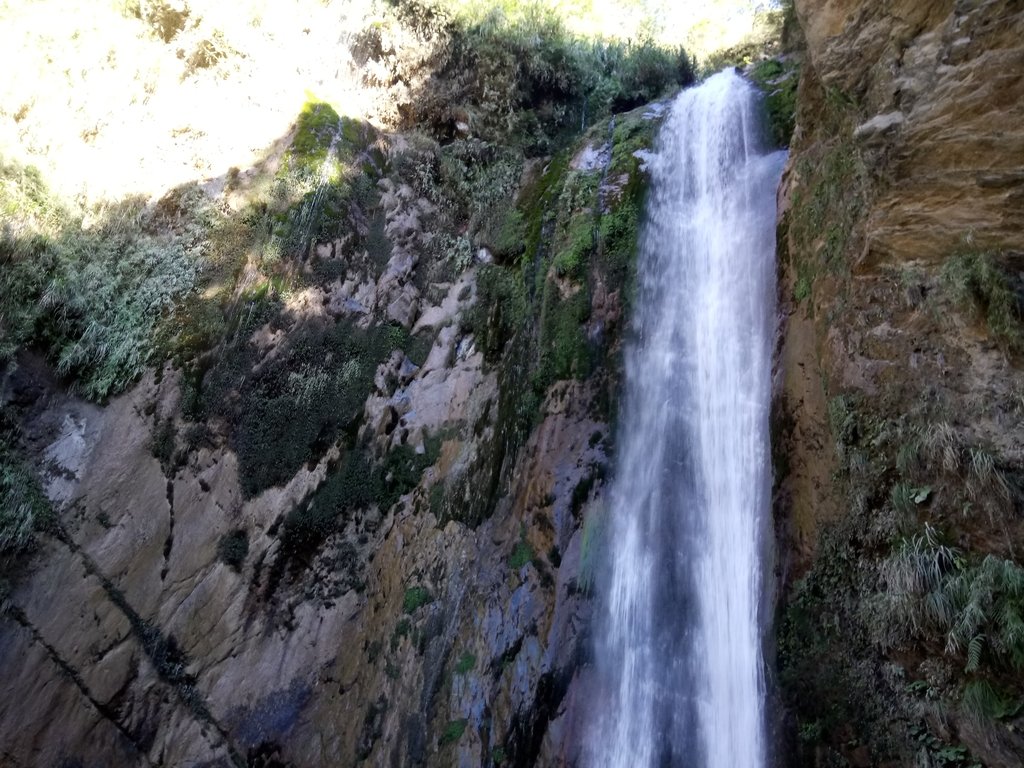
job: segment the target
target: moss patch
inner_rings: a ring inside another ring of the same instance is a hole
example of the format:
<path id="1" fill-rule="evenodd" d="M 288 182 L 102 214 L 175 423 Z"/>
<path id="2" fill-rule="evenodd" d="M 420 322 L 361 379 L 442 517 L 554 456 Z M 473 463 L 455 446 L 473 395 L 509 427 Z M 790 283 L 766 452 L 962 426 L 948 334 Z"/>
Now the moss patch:
<path id="1" fill-rule="evenodd" d="M 800 68 L 798 60 L 792 57 L 784 59 L 769 59 L 756 64 L 750 71 L 750 79 L 764 92 L 765 104 L 772 141 L 778 147 L 789 147 L 795 126 L 796 102 Z"/>

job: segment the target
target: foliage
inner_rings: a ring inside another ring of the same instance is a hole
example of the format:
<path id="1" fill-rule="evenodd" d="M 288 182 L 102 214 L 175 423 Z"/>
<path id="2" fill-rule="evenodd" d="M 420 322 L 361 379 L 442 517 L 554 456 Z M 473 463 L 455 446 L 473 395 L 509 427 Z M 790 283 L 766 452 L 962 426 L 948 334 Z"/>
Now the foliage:
<path id="1" fill-rule="evenodd" d="M 438 137 L 449 137 L 459 129 L 487 139 L 518 144 L 531 156 L 548 154 L 565 145 L 581 128 L 611 113 L 650 101 L 672 87 L 688 84 L 694 80 L 692 61 L 684 50 L 664 48 L 646 36 L 626 43 L 589 40 L 569 30 L 556 7 L 533 3 L 507 3 L 502 6 L 468 6 L 453 13 L 440 2 L 425 0 L 398 0 L 392 3 L 393 23 L 404 24 L 433 46 L 430 54 L 412 62 L 399 61 L 381 42 L 379 29 L 367 29 L 357 41 L 356 48 L 393 69 L 395 80 L 412 81 L 415 68 L 428 68 L 432 75 L 423 89 L 414 96 L 414 109 L 405 120 L 429 127 Z"/>
<path id="2" fill-rule="evenodd" d="M 464 719 L 460 719 L 449 722 L 445 728 L 438 742 L 442 745 L 453 744 L 459 741 L 462 737 L 468 724 L 468 720 Z"/>
<path id="3" fill-rule="evenodd" d="M 1012 562 L 992 555 L 979 559 L 971 558 L 956 548 L 945 544 L 936 530 L 926 523 L 923 532 L 905 539 L 883 565 L 891 624 L 886 642 L 902 644 L 911 639 L 928 640 L 937 636 L 942 638 L 945 652 L 963 659 L 966 673 L 976 671 L 984 664 L 997 667 L 1007 666 L 1018 671 L 1024 669 L 1024 569 Z"/>
<path id="4" fill-rule="evenodd" d="M 454 672 L 458 675 L 464 675 L 472 671 L 476 664 L 477 659 L 475 655 L 467 651 L 466 650 L 459 658 L 454 667 Z"/>
<path id="5" fill-rule="evenodd" d="M 510 339 L 523 328 L 527 317 L 527 299 L 524 286 L 518 276 L 513 270 L 495 265 L 482 265 L 477 275 L 477 301 L 465 318 L 468 328 L 474 335 L 486 361 L 492 365 L 500 360 Z"/>
<path id="6" fill-rule="evenodd" d="M 30 549 L 33 545 L 35 532 L 49 528 L 53 519 L 52 510 L 35 475 L 20 453 L 17 443 L 17 430 L 4 417 L 0 416 L 0 562 Z"/>
<path id="7" fill-rule="evenodd" d="M 803 149 L 796 165 L 797 180 L 793 187 L 791 211 L 787 220 L 793 246 L 790 251 L 796 277 L 795 300 L 801 301 L 811 295 L 815 279 L 821 274 L 848 275 L 850 260 L 844 257 L 855 244 L 858 233 L 857 228 L 868 201 L 869 187 L 866 165 L 853 138 L 856 111 L 853 102 L 842 93 L 833 89 L 823 93 L 821 141 Z"/>
<path id="8" fill-rule="evenodd" d="M 239 571 L 249 552 L 249 541 L 248 532 L 243 529 L 235 529 L 223 535 L 219 540 L 217 550 L 219 559 L 234 570 Z"/>
<path id="9" fill-rule="evenodd" d="M 282 545 L 287 553 L 294 554 L 313 549 L 336 529 L 339 518 L 346 513 L 376 505 L 384 514 L 406 493 L 416 486 L 424 469 L 435 462 L 439 451 L 439 440 L 428 440 L 426 450 L 419 455 L 411 445 L 397 446 L 377 462 L 363 449 L 353 448 L 346 452 L 339 466 L 333 467 L 323 483 L 314 494 L 286 515 Z"/>
<path id="10" fill-rule="evenodd" d="M 1008 349 L 1019 351 L 1024 348 L 1024 327 L 1022 323 L 1022 306 L 1020 286 L 1011 279 L 1011 274 L 1001 263 L 1000 255 L 994 252 L 970 250 L 956 254 L 945 263 L 942 272 L 943 283 L 958 303 L 967 309 L 976 311 L 984 320 L 993 337 Z"/>
<path id="11" fill-rule="evenodd" d="M 432 602 L 434 599 L 426 587 L 420 586 L 408 587 L 403 598 L 403 611 L 408 614 L 414 614 L 419 608 Z"/>
<path id="12" fill-rule="evenodd" d="M 780 147 L 789 147 L 795 126 L 796 101 L 799 79 L 799 65 L 795 59 L 768 59 L 753 66 L 750 72 L 750 77 L 764 93 L 769 126 L 773 143 Z"/>
<path id="13" fill-rule="evenodd" d="M 359 415 L 378 366 L 396 349 L 411 345 L 407 332 L 397 326 L 373 326 L 364 330 L 345 320 L 319 327 L 301 327 L 294 329 L 273 358 L 261 361 L 260 349 L 249 339 L 253 330 L 269 320 L 274 325 L 286 320 L 274 298 L 254 299 L 244 325 L 239 328 L 236 341 L 225 349 L 199 382 L 197 417 L 224 416 L 231 427 L 231 442 L 238 455 L 243 489 L 250 496 L 289 479 L 303 463 L 313 458 Z"/>
<path id="14" fill-rule="evenodd" d="M 535 552 L 525 538 L 520 538 L 509 559 L 509 567 L 514 570 L 518 570 L 534 560 Z"/>
<path id="15" fill-rule="evenodd" d="M 45 350 L 59 372 L 88 398 L 101 400 L 126 388 L 155 358 L 156 327 L 197 283 L 204 260 L 206 234 L 217 214 L 197 186 L 178 189 L 157 206 L 148 209 L 140 198 L 85 211 L 72 210 L 50 193 L 36 170 L 0 161 L 0 206 L 4 221 L 0 239 L 0 322 L 4 329 L 0 357 L 10 357 L 17 348 L 34 343 Z"/>

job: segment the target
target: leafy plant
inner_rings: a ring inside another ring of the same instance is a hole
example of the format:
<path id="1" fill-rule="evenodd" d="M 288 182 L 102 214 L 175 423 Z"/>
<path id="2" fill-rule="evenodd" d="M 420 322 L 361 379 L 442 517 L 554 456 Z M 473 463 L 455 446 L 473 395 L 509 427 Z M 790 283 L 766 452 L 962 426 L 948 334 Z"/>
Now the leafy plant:
<path id="1" fill-rule="evenodd" d="M 967 673 L 977 670 L 983 665 L 1008 665 L 1017 670 L 1024 669 L 1024 569 L 1010 561 L 991 555 L 972 561 L 959 550 L 944 543 L 936 530 L 926 523 L 923 532 L 904 540 L 882 568 L 890 603 L 891 631 L 904 639 L 915 638 L 926 639 L 938 634 L 943 638 L 945 653 L 963 658 Z"/>
<path id="2" fill-rule="evenodd" d="M 92 210 L 74 210 L 50 193 L 37 170 L 0 161 L 0 208 L 5 216 L 0 238 L 0 317 L 7 338 L 0 346 L 0 358 L 9 357 L 18 347 L 35 342 L 45 349 L 59 372 L 87 397 L 100 400 L 124 390 L 157 356 L 156 334 L 159 324 L 174 311 L 177 302 L 195 286 L 204 262 L 207 232 L 217 214 L 198 186 L 183 187 L 166 196 L 163 204 L 148 209 L 143 200 L 132 198 Z M 181 226 L 166 225 L 169 214 L 180 218 Z"/>
<path id="3" fill-rule="evenodd" d="M 421 607 L 430 603 L 434 599 L 428 590 L 422 586 L 414 586 L 407 589 L 404 595 L 403 602 L 403 611 L 408 614 L 412 614 Z"/>

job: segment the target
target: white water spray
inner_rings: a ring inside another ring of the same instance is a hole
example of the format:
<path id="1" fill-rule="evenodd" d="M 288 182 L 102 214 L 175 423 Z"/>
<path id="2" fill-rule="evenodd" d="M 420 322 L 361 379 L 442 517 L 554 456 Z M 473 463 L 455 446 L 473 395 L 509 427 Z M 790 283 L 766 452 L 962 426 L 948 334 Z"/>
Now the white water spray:
<path id="1" fill-rule="evenodd" d="M 762 551 L 771 487 L 768 421 L 775 296 L 774 261 L 775 194 L 785 153 L 762 151 L 757 91 L 734 72 L 724 72 L 679 95 L 659 136 L 640 254 L 633 340 L 627 352 L 625 397 L 618 461 L 611 495 L 612 513 L 605 615 L 596 629 L 600 696 L 595 698 L 586 755 L 592 768 L 641 768 L 669 766 L 720 768 L 761 768 L 766 764 L 765 689 L 761 644 Z"/>

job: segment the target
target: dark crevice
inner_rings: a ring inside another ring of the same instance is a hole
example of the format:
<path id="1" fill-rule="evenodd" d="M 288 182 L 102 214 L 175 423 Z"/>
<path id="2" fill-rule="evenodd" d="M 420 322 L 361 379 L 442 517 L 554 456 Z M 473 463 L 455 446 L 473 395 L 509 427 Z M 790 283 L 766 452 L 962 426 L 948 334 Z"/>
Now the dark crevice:
<path id="1" fill-rule="evenodd" d="M 49 658 L 74 685 L 100 716 L 112 724 L 131 747 L 147 765 L 153 765 L 147 755 L 147 749 L 120 720 L 116 707 L 112 707 L 97 700 L 92 694 L 76 669 L 60 655 L 56 648 L 49 644 L 20 608 L 9 604 L 5 610 L 6 615 L 28 632 L 34 642 L 44 649 Z M 163 765 L 160 761 L 156 765 Z"/>
<path id="2" fill-rule="evenodd" d="M 166 484 L 166 495 L 169 511 L 169 522 L 168 533 L 164 543 L 163 554 L 164 563 L 161 572 L 161 581 L 165 580 L 169 570 L 169 559 L 173 544 L 174 522 L 175 522 L 174 511 L 174 486 L 173 479 L 168 478 Z"/>

